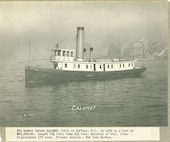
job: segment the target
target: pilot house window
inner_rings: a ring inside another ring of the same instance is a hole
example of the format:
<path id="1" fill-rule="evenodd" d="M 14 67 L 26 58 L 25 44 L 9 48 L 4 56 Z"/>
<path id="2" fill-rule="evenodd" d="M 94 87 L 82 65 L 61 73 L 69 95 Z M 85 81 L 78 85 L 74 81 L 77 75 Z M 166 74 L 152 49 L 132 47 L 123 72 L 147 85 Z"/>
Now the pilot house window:
<path id="1" fill-rule="evenodd" d="M 71 57 L 73 57 L 73 52 L 71 52 Z"/>
<path id="2" fill-rule="evenodd" d="M 69 58 L 69 51 L 67 51 L 67 55 Z"/>
<path id="3" fill-rule="evenodd" d="M 61 51 L 58 51 L 58 56 L 61 56 Z"/>
<path id="4" fill-rule="evenodd" d="M 63 56 L 65 56 L 65 51 L 63 51 Z"/>

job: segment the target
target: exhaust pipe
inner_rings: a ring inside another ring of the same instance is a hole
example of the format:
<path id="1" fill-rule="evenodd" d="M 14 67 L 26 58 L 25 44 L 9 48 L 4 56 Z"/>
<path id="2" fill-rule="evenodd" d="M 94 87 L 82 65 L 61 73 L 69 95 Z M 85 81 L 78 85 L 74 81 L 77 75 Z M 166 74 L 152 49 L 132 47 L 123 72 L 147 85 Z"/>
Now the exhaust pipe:
<path id="1" fill-rule="evenodd" d="M 77 27 L 76 43 L 76 60 L 79 61 L 84 61 L 83 53 L 84 54 L 83 52 L 85 51 L 83 51 L 84 49 L 84 27 Z"/>

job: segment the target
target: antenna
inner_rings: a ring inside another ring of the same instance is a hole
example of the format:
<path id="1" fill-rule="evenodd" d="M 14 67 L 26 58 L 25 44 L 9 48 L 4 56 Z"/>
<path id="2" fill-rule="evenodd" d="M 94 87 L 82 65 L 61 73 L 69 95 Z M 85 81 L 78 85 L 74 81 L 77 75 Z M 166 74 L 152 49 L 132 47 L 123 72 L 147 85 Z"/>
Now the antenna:
<path id="1" fill-rule="evenodd" d="M 54 45 L 56 46 L 57 50 L 59 46 L 59 44 L 58 43 Z"/>

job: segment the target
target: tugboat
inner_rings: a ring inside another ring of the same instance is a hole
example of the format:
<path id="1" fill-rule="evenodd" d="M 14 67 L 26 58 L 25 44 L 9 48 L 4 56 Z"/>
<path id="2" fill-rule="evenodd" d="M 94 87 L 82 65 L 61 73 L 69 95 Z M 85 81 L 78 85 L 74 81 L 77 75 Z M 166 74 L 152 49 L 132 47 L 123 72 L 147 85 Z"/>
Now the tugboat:
<path id="1" fill-rule="evenodd" d="M 26 86 L 34 85 L 38 85 L 46 83 L 50 84 L 52 83 L 54 84 L 58 82 L 82 81 L 97 80 L 107 80 L 123 78 L 138 77 L 147 69 L 144 66 L 138 67 L 135 66 L 135 61 L 133 60 L 115 59 L 117 60 L 97 60 L 93 61 L 92 58 L 91 53 L 90 56 L 90 60 L 85 60 L 84 51 L 85 53 L 84 42 L 84 27 L 77 27 L 76 42 L 76 53 L 74 50 L 66 49 L 60 49 L 57 44 L 55 49 L 52 50 L 53 54 L 50 58 L 50 62 L 52 62 L 54 67 L 50 69 L 31 66 L 30 65 L 26 66 L 25 67 L 25 82 Z M 94 48 L 90 48 L 90 53 L 93 49 Z"/>

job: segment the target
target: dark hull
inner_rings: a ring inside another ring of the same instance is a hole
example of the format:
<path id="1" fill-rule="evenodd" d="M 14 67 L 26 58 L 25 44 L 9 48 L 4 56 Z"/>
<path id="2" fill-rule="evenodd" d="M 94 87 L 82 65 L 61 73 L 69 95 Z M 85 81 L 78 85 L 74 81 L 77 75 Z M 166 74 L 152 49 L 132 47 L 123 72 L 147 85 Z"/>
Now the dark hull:
<path id="1" fill-rule="evenodd" d="M 67 71 L 51 69 L 42 68 L 30 66 L 26 66 L 25 69 L 25 82 L 26 87 L 28 87 L 46 84 L 55 84 L 59 82 L 66 82 L 81 81 L 100 80 L 108 80 L 124 78 L 140 77 L 140 75 L 147 69 L 144 67 L 142 67 L 131 70 L 119 71 L 101 72 L 92 72 L 74 71 Z"/>

